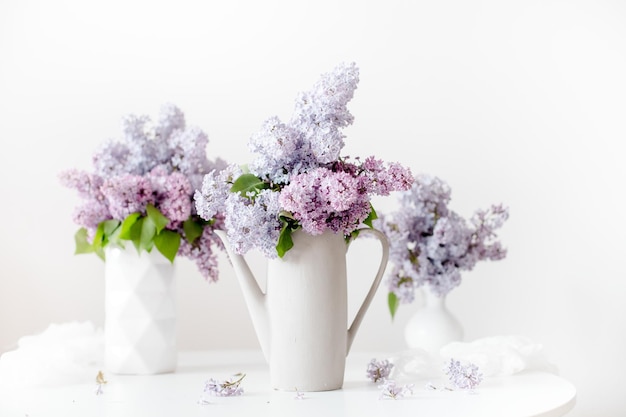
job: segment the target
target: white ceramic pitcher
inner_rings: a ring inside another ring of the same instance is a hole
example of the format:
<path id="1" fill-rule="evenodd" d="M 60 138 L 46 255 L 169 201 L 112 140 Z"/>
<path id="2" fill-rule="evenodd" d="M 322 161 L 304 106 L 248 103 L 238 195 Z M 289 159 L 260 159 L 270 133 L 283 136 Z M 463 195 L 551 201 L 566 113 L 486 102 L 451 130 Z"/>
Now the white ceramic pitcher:
<path id="1" fill-rule="evenodd" d="M 271 385 L 275 390 L 322 391 L 338 389 L 343 385 L 345 361 L 357 331 L 381 281 L 388 259 L 388 242 L 384 234 L 377 230 L 364 228 L 359 230 L 359 237 L 369 233 L 380 241 L 382 248 L 380 265 L 367 295 L 349 328 L 348 326 L 346 253 L 349 246 L 342 235 L 329 232 L 314 236 L 299 230 L 292 234 L 294 246 L 281 258 L 268 260 L 266 292 L 262 291 L 243 256 L 233 253 L 224 231 L 215 231 L 224 243 L 241 286 L 258 339 L 269 366 Z"/>

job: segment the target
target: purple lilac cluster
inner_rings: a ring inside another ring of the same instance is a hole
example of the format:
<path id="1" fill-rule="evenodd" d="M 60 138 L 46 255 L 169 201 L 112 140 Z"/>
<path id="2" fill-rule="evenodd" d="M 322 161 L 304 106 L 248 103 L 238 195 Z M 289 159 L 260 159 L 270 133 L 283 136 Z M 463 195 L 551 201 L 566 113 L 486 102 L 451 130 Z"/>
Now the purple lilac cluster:
<path id="1" fill-rule="evenodd" d="M 450 361 L 444 368 L 444 372 L 448 377 L 451 385 L 455 389 L 474 390 L 482 382 L 483 376 L 478 367 L 478 366 L 472 363 L 462 364 L 459 360 L 450 359 Z"/>
<path id="2" fill-rule="evenodd" d="M 252 248 L 257 248 L 269 258 L 277 257 L 276 245 L 283 226 L 280 216 L 287 217 L 309 234 L 320 234 L 327 230 L 349 236 L 371 213 L 370 199 L 372 195 L 388 195 L 392 192 L 409 189 L 413 180 L 410 170 L 396 163 L 386 164 L 372 157 L 362 162 L 357 158 L 353 162 L 340 156 L 345 137 L 341 129 L 351 124 L 354 118 L 347 108 L 348 102 L 352 99 L 359 80 L 358 68 L 352 63 L 339 65 L 331 72 L 323 75 L 310 91 L 298 94 L 293 116 L 289 122 L 283 122 L 277 117 L 267 118 L 259 131 L 250 138 L 249 149 L 258 155 L 248 166 L 249 172 L 263 184 L 262 191 L 244 194 L 229 192 L 233 183 L 242 173 L 237 167 L 232 166 L 222 173 L 214 172 L 205 176 L 202 188 L 195 196 L 198 213 L 205 219 L 223 210 L 229 239 L 235 251 L 242 255 Z"/>
<path id="3" fill-rule="evenodd" d="M 400 209 L 388 215 L 380 213 L 374 224 L 388 236 L 390 243 L 390 262 L 392 266 L 388 281 L 389 289 L 401 303 L 413 302 L 415 289 L 423 285 L 428 285 L 431 291 L 439 296 L 443 296 L 461 283 L 461 270 L 471 270 L 480 260 L 500 260 L 506 256 L 506 250 L 497 239 L 496 230 L 502 226 L 509 216 L 508 208 L 498 205 L 492 205 L 488 210 L 477 210 L 468 222 L 448 207 L 451 192 L 449 185 L 437 177 L 421 174 L 416 177 L 411 189 L 400 194 Z"/>
<path id="4" fill-rule="evenodd" d="M 392 369 L 395 366 L 386 359 L 379 361 L 373 358 L 368 364 L 366 371 L 366 375 L 372 382 L 376 382 L 390 378 L 389 377 Z"/>
<path id="5" fill-rule="evenodd" d="M 148 116 L 129 115 L 124 117 L 122 125 L 123 134 L 121 139 L 106 141 L 93 155 L 93 172 L 71 169 L 60 173 L 60 181 L 66 187 L 76 190 L 82 201 L 75 211 L 73 218 L 74 222 L 87 229 L 89 239 L 93 238 L 99 223 L 112 219 L 122 221 L 132 213 L 146 214 L 148 204 L 154 205 L 169 221 L 166 228 L 177 232 L 184 236 L 183 222 L 194 217 L 198 218 L 193 200 L 193 191 L 200 187 L 205 174 L 213 170 L 219 171 L 227 165 L 221 158 L 211 162 L 206 156 L 207 136 L 200 128 L 186 127 L 183 111 L 168 103 L 161 108 L 158 121 L 154 124 Z M 178 254 L 194 260 L 205 278 L 211 281 L 217 281 L 216 256 L 211 249 L 212 244 L 221 245 L 221 241 L 212 235 L 210 228 L 205 227 L 201 237 L 192 244 L 182 239 Z M 218 214 L 215 228 L 223 222 Z"/>

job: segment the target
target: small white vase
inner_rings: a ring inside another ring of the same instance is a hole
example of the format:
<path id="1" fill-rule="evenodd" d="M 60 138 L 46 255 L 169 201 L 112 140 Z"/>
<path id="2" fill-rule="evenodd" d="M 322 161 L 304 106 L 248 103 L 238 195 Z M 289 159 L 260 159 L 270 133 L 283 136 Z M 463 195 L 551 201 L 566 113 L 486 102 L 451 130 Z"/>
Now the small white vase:
<path id="1" fill-rule="evenodd" d="M 118 374 L 153 374 L 171 372 L 175 371 L 177 350 L 176 341 L 176 314 L 174 268 L 172 263 L 155 250 L 150 253 L 143 251 L 139 254 L 130 242 L 125 248 L 106 247 L 105 278 L 105 354 L 104 363 L 107 371 Z"/>
<path id="2" fill-rule="evenodd" d="M 422 349 L 427 352 L 434 355 L 438 354 L 441 348 L 451 342 L 463 340 L 463 330 L 462 326 L 455 316 L 449 311 L 446 305 L 446 295 L 439 297 L 428 289 L 424 287 L 422 291 L 424 295 L 424 306 L 417 310 L 409 320 L 406 325 L 405 330 L 405 339 L 408 346 L 414 349 Z"/>

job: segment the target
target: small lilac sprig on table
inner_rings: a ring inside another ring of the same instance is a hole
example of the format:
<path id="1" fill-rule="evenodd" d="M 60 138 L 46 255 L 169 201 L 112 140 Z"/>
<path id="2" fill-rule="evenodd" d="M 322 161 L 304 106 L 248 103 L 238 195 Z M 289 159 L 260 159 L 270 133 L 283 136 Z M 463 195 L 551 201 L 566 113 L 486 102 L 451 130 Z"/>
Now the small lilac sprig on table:
<path id="1" fill-rule="evenodd" d="M 501 205 L 493 205 L 486 210 L 477 210 L 468 222 L 462 217 L 448 207 L 451 191 L 447 183 L 437 177 L 421 174 L 416 177 L 410 190 L 400 193 L 400 209 L 389 214 L 381 214 L 374 224 L 386 234 L 390 243 L 390 263 L 392 267 L 388 278 L 389 292 L 388 302 L 390 313 L 394 316 L 400 304 L 413 302 L 416 288 L 426 285 L 437 296 L 444 296 L 461 283 L 461 271 L 468 271 L 473 269 L 477 262 L 484 260 L 499 260 L 505 258 L 507 251 L 497 239 L 496 230 L 500 228 L 509 217 L 509 209 Z"/>
<path id="2" fill-rule="evenodd" d="M 96 379 L 96 383 L 97 387 L 95 393 L 97 395 L 101 395 L 104 393 L 103 388 L 104 385 L 108 383 L 108 382 L 104 377 L 102 371 L 98 371 L 98 373 L 95 379 Z"/>
<path id="3" fill-rule="evenodd" d="M 225 380 L 217 380 L 212 378 L 207 381 L 206 380 L 204 392 L 210 395 L 221 397 L 225 397 L 238 396 L 242 395 L 244 391 L 240 384 L 246 375 L 241 373 L 239 373 L 234 375 L 230 378 Z"/>
<path id="4" fill-rule="evenodd" d="M 282 257 L 293 245 L 291 234 L 299 228 L 312 235 L 319 235 L 328 230 L 343 234 L 347 239 L 362 223 L 371 227 L 376 214 L 370 202 L 372 195 L 386 196 L 395 191 L 409 190 L 413 180 L 410 170 L 397 163 L 386 163 L 373 157 L 363 159 L 340 156 L 345 137 L 341 130 L 352 123 L 354 118 L 347 108 L 348 102 L 352 99 L 359 80 L 359 69 L 353 64 L 341 64 L 331 72 L 323 75 L 310 91 L 302 93 L 297 97 L 294 114 L 287 124 L 274 116 L 266 120 L 259 131 L 250 138 L 248 145 L 250 150 L 259 155 L 245 169 L 232 165 L 221 173 L 213 172 L 205 176 L 202 188 L 195 196 L 197 211 L 205 220 L 220 212 L 224 213 L 226 230 L 234 252 L 242 255 L 252 248 L 258 249 L 268 258 Z"/>
<path id="5" fill-rule="evenodd" d="M 444 368 L 444 372 L 448 376 L 451 386 L 455 389 L 468 390 L 472 390 L 478 387 L 478 385 L 482 382 L 483 376 L 477 365 L 470 363 L 463 364 L 459 361 L 451 358 Z"/>
<path id="6" fill-rule="evenodd" d="M 111 243 L 124 247 L 125 242 L 132 242 L 138 250 L 151 251 L 154 247 L 172 262 L 177 254 L 195 261 L 202 275 L 209 281 L 216 281 L 218 276 L 216 255 L 212 249 L 215 245 L 222 249 L 221 241 L 211 232 L 216 227 L 221 227 L 223 220 L 219 212 L 210 218 L 204 219 L 198 216 L 193 201 L 193 192 L 200 187 L 205 174 L 214 170 L 219 171 L 227 165 L 219 158 L 211 162 L 206 155 L 207 136 L 200 128 L 186 126 L 184 115 L 176 106 L 170 104 L 162 106 L 158 121 L 154 122 L 147 116 L 126 115 L 123 119 L 122 139 L 105 141 L 94 154 L 92 160 L 93 170 L 89 172 L 75 169 L 66 170 L 60 174 L 60 181 L 65 187 L 76 190 L 82 201 L 74 213 L 74 222 L 81 226 L 75 237 L 77 253 L 95 253 L 104 260 L 104 248 Z"/>
<path id="7" fill-rule="evenodd" d="M 366 370 L 366 374 L 367 378 L 373 382 L 377 382 L 389 378 L 392 368 L 393 370 L 394 365 L 386 359 L 379 361 L 374 358 L 369 362 Z"/>
<path id="8" fill-rule="evenodd" d="M 378 387 L 381 391 L 379 399 L 391 399 L 396 400 L 413 394 L 413 384 L 406 384 L 399 387 L 394 379 L 384 379 Z"/>

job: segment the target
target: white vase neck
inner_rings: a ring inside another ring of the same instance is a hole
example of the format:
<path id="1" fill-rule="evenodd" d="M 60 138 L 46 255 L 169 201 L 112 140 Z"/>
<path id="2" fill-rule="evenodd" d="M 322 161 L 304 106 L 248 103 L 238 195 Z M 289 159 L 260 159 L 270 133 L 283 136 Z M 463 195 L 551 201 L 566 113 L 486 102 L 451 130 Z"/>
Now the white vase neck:
<path id="1" fill-rule="evenodd" d="M 445 295 L 441 296 L 436 294 L 427 286 L 423 287 L 424 301 L 426 307 L 441 307 L 445 306 Z"/>

